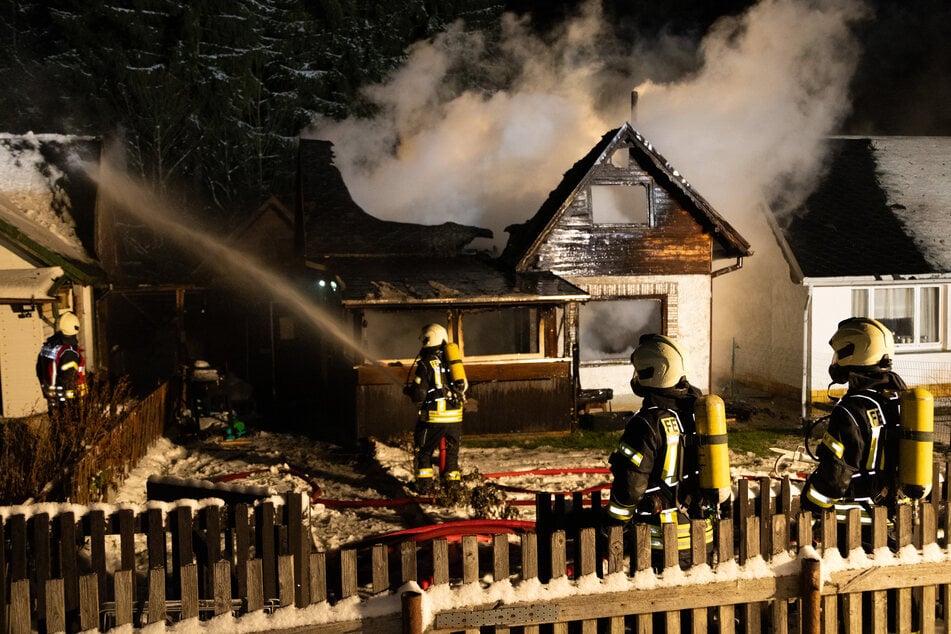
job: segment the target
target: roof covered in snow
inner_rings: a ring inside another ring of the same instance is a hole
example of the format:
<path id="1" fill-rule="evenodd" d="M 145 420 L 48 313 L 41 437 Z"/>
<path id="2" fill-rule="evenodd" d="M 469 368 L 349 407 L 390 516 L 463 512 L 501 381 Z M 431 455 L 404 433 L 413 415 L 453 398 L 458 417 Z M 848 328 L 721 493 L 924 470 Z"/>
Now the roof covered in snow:
<path id="1" fill-rule="evenodd" d="M 55 297 L 50 294 L 57 280 L 65 274 L 60 267 L 44 267 L 46 268 L 0 270 L 0 302 L 8 302 L 41 303 L 54 301 Z"/>
<path id="2" fill-rule="evenodd" d="M 37 266 L 59 266 L 70 277 L 85 284 L 102 275 L 101 269 L 89 253 L 92 242 L 96 192 L 95 184 L 85 173 L 83 166 L 89 162 L 99 162 L 100 143 L 93 138 L 46 134 L 30 134 L 23 135 L 0 134 L 0 243 Z"/>
<path id="3" fill-rule="evenodd" d="M 951 137 L 837 137 L 830 140 L 830 156 L 827 168 L 813 193 L 795 213 L 776 218 L 776 230 L 794 269 L 804 278 L 932 275 L 951 274 Z"/>

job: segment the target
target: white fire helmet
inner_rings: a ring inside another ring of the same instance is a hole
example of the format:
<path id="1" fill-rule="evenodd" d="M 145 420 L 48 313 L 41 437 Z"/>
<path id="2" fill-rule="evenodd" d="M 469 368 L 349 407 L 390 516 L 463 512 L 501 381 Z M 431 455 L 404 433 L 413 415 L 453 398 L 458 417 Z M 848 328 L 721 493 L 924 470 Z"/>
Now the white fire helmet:
<path id="1" fill-rule="evenodd" d="M 638 346 L 631 355 L 631 362 L 634 367 L 636 381 L 642 386 L 652 388 L 668 388 L 677 385 L 681 379 L 687 375 L 687 362 L 685 353 L 674 340 L 662 335 L 650 334 L 641 336 Z"/>
<path id="2" fill-rule="evenodd" d="M 424 326 L 421 332 L 420 337 L 423 347 L 435 347 L 448 342 L 448 335 L 446 329 L 441 325 L 433 323 Z"/>
<path id="3" fill-rule="evenodd" d="M 857 367 L 878 365 L 885 358 L 894 359 L 894 334 L 880 322 L 872 318 L 858 317 L 853 317 L 839 322 L 837 330 L 830 339 L 829 343 L 834 352 L 831 366 L 848 367 Z"/>
<path id="4" fill-rule="evenodd" d="M 78 317 L 72 312 L 67 311 L 60 314 L 57 320 L 56 331 L 66 336 L 74 336 L 78 334 L 80 330 L 80 323 Z"/>

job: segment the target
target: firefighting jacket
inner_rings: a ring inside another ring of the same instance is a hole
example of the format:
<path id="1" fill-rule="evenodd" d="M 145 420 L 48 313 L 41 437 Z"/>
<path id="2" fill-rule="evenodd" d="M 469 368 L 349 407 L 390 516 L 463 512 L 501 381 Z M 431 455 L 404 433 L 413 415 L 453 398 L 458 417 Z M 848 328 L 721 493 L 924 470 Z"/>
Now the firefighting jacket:
<path id="1" fill-rule="evenodd" d="M 697 497 L 699 474 L 696 431 L 693 410 L 695 401 L 701 394 L 697 388 L 690 386 L 685 390 L 678 391 L 676 400 L 657 392 L 646 395 L 641 408 L 627 423 L 616 450 L 609 458 L 613 480 L 608 508 L 608 516 L 616 521 L 626 522 L 633 519 L 655 523 L 677 522 L 677 512 L 684 513 Z"/>
<path id="2" fill-rule="evenodd" d="M 83 355 L 74 338 L 64 337 L 60 333 L 56 333 L 45 341 L 37 357 L 36 374 L 46 399 L 52 401 L 61 401 L 70 400 L 84 395 L 86 387 L 85 362 Z"/>
<path id="3" fill-rule="evenodd" d="M 899 392 L 904 388 L 904 383 L 898 375 L 888 372 L 877 374 L 874 379 L 866 380 L 853 376 L 849 389 L 832 410 L 826 431 L 816 451 L 819 465 L 807 479 L 801 497 L 802 509 L 815 512 L 834 509 L 843 520 L 848 509 L 857 508 L 867 511 L 874 505 L 886 504 L 896 488 L 895 475 L 897 464 L 898 429 L 900 422 Z"/>
<path id="4" fill-rule="evenodd" d="M 415 374 L 412 390 L 413 400 L 419 404 L 419 421 L 425 423 L 458 423 L 463 421 L 463 407 L 462 396 L 453 385 L 444 345 L 422 348 L 415 369 Z"/>

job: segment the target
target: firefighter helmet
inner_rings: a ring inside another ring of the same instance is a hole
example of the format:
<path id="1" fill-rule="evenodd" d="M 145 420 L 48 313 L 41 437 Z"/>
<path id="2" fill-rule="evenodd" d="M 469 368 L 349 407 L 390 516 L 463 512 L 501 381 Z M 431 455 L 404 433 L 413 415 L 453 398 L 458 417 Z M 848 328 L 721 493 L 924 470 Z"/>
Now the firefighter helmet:
<path id="1" fill-rule="evenodd" d="M 675 341 L 663 335 L 649 334 L 641 337 L 638 346 L 631 355 L 631 362 L 634 367 L 636 382 L 645 387 L 654 388 L 667 388 L 675 386 L 687 373 L 687 364 L 686 357 L 683 351 Z"/>
<path id="2" fill-rule="evenodd" d="M 880 322 L 874 319 L 861 317 L 853 317 L 840 322 L 829 343 L 833 350 L 832 366 L 845 367 L 864 367 L 877 365 L 894 358 L 894 338 L 892 332 Z"/>
<path id="3" fill-rule="evenodd" d="M 66 336 L 74 336 L 78 334 L 80 330 L 80 323 L 78 317 L 72 312 L 67 311 L 60 314 L 57 320 L 56 331 Z"/>
<path id="4" fill-rule="evenodd" d="M 424 326 L 421 332 L 420 337 L 423 347 L 435 347 L 448 342 L 448 335 L 446 329 L 441 325 L 433 323 Z"/>

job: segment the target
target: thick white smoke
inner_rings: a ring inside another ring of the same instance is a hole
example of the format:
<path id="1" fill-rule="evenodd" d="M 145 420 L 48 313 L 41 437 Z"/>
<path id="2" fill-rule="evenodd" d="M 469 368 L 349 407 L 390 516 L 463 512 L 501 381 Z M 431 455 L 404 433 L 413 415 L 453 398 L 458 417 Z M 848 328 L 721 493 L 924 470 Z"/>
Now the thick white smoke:
<path id="1" fill-rule="evenodd" d="M 764 0 L 739 17 L 718 20 L 697 46 L 684 40 L 659 37 L 624 46 L 612 41 L 596 1 L 591 0 L 552 42 L 531 36 L 523 22 L 511 16 L 504 17 L 502 50 L 488 50 L 482 37 L 457 25 L 432 41 L 412 46 L 406 64 L 385 83 L 368 88 L 366 94 L 380 109 L 375 118 L 316 122 L 305 135 L 334 141 L 338 165 L 357 203 L 379 218 L 434 224 L 449 220 L 493 229 L 498 246 L 507 238 L 503 227 L 529 219 L 563 175 L 605 132 L 631 119 L 629 93 L 635 86 L 640 95 L 635 126 L 741 231 L 743 215 L 778 183 L 801 183 L 818 165 L 822 140 L 850 110 L 847 89 L 859 52 L 848 27 L 865 14 L 862 3 L 839 0 Z M 491 81 L 496 70 L 509 78 L 505 89 L 456 90 L 455 72 L 476 67 Z M 687 76 L 671 80 L 700 54 L 702 63 Z"/>
<path id="2" fill-rule="evenodd" d="M 762 203 L 780 197 L 790 205 L 804 198 L 823 164 L 824 142 L 850 111 L 848 87 L 861 53 L 851 27 L 870 15 L 861 0 L 763 0 L 741 15 L 718 20 L 699 43 L 664 36 L 646 37 L 633 44 L 613 41 L 595 0 L 590 0 L 577 18 L 565 24 L 559 38 L 543 41 L 529 34 L 525 24 L 510 16 L 505 18 L 502 48 L 490 51 L 481 37 L 457 26 L 430 42 L 415 44 L 404 67 L 386 83 L 370 88 L 366 95 L 380 107 L 376 118 L 316 122 L 307 135 L 334 141 L 338 165 L 357 202 L 376 217 L 430 224 L 450 220 L 492 229 L 498 248 L 508 239 L 503 227 L 529 219 L 566 172 L 604 133 L 630 119 L 630 90 L 640 93 L 634 125 L 753 246 L 754 254 L 739 271 L 715 278 L 711 389 L 718 389 L 735 375 L 772 376 L 788 374 L 788 385 L 798 385 L 801 366 L 794 362 L 800 351 L 788 347 L 802 327 L 802 313 L 777 308 L 802 303 L 762 212 Z M 471 75 L 474 69 L 486 79 L 485 85 L 506 88 L 457 89 L 460 70 Z M 496 70 L 509 80 L 503 84 L 494 84 Z"/>

